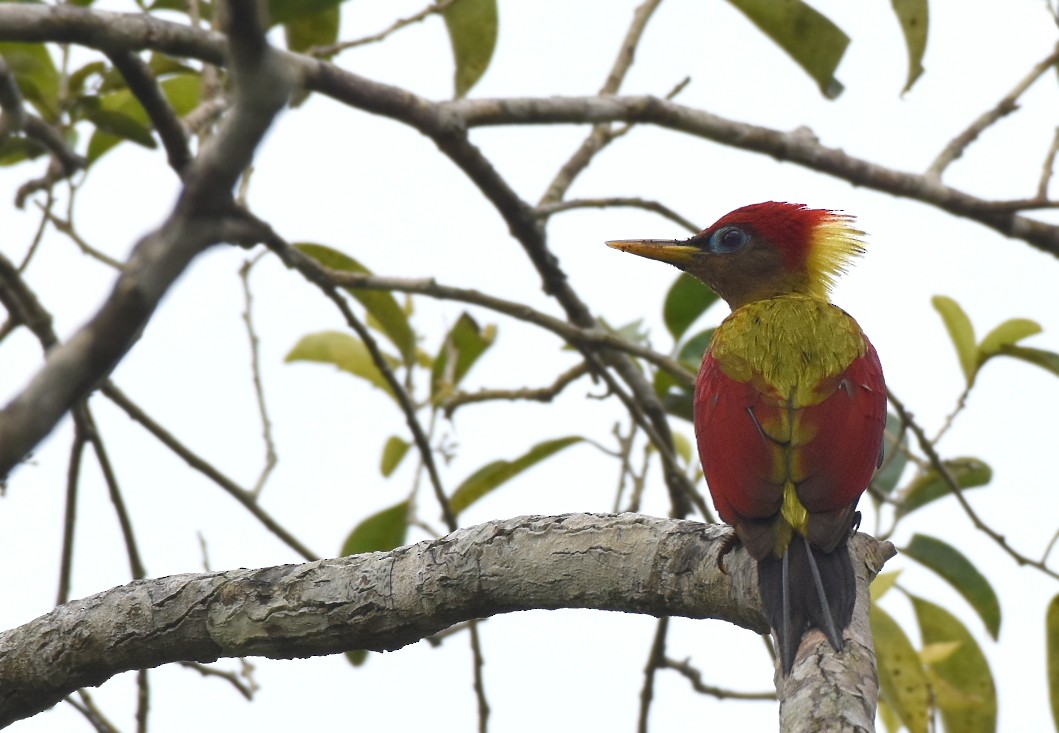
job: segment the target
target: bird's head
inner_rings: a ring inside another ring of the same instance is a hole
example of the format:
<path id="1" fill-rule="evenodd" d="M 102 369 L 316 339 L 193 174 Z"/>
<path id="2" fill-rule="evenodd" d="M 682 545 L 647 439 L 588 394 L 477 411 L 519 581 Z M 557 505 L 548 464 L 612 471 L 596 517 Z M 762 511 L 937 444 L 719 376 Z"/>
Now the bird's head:
<path id="1" fill-rule="evenodd" d="M 729 303 L 733 310 L 753 301 L 790 294 L 800 294 L 827 299 L 836 278 L 845 271 L 852 259 L 863 253 L 862 232 L 852 226 L 852 217 L 834 211 L 808 208 L 801 204 L 765 202 L 736 209 L 688 240 L 622 240 L 606 242 L 610 247 L 672 264 L 703 281 Z"/>

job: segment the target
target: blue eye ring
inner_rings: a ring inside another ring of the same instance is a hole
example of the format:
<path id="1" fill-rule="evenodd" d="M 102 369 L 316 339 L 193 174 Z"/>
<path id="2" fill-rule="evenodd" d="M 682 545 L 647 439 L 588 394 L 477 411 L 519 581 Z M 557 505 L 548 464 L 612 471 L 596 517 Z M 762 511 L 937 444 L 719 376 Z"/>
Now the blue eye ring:
<path id="1" fill-rule="evenodd" d="M 745 246 L 749 242 L 750 236 L 742 229 L 735 226 L 725 226 L 714 232 L 710 237 L 708 242 L 709 250 L 714 253 L 719 254 L 725 254 L 737 251 Z"/>

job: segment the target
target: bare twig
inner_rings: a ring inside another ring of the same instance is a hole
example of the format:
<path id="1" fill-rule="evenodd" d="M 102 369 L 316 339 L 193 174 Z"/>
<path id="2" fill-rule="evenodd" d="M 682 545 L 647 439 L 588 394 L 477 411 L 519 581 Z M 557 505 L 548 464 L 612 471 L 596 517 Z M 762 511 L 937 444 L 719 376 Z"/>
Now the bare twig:
<path id="1" fill-rule="evenodd" d="M 925 174 L 928 179 L 939 180 L 945 169 L 963 154 L 966 149 L 991 125 L 1017 109 L 1017 100 L 1032 84 L 1059 60 L 1059 44 L 1051 54 L 1033 67 L 1027 75 L 1004 97 L 991 109 L 982 114 L 965 130 L 947 145 L 928 168 Z"/>
<path id="2" fill-rule="evenodd" d="M 594 124 L 587 137 L 555 176 L 538 203 L 538 211 L 546 205 L 561 201 L 578 175 L 586 169 L 597 153 L 616 138 L 626 133 L 628 129 L 616 130 L 609 123 Z M 632 21 L 606 80 L 600 90 L 599 95 L 613 95 L 617 93 L 633 61 L 637 48 L 647 23 L 662 0 L 645 0 L 635 11 Z"/>
<path id="3" fill-rule="evenodd" d="M 259 340 L 253 323 L 252 312 L 253 299 L 249 283 L 249 272 L 260 256 L 246 261 L 240 269 L 239 274 L 244 297 L 244 305 L 243 320 L 246 328 L 251 354 L 251 370 L 255 396 L 262 425 L 262 432 L 266 451 L 265 464 L 251 492 L 256 499 L 259 495 L 278 460 L 272 433 L 272 427 L 267 408 L 261 376 L 259 352 Z"/>
<path id="4" fill-rule="evenodd" d="M 252 701 L 254 694 L 257 690 L 257 686 L 252 679 L 248 679 L 248 683 L 244 682 L 239 673 L 218 669 L 208 665 L 195 662 L 179 662 L 182 667 L 196 671 L 204 677 L 213 677 L 225 680 L 230 684 L 248 701 Z"/>
<path id="5" fill-rule="evenodd" d="M 444 12 L 456 0 L 441 0 L 410 16 L 397 20 L 385 29 L 377 33 L 357 39 L 341 42 L 327 46 L 310 48 L 306 54 L 319 58 L 329 59 L 345 50 L 382 41 L 400 29 L 423 20 L 430 16 Z"/>
<path id="6" fill-rule="evenodd" d="M 691 665 L 689 660 L 680 661 L 668 658 L 662 660 L 661 667 L 674 670 L 686 678 L 696 692 L 719 699 L 748 700 L 776 700 L 776 695 L 775 691 L 752 693 L 734 691 L 702 683 L 702 676 L 701 671 Z"/>
<path id="7" fill-rule="evenodd" d="M 231 192 L 240 174 L 251 161 L 255 148 L 286 99 L 292 82 L 287 67 L 268 49 L 257 15 L 257 3 L 234 3 L 230 5 L 229 52 L 236 101 L 220 132 L 208 142 L 186 172 L 184 190 L 168 219 L 160 228 L 140 241 L 105 305 L 68 341 L 51 352 L 44 366 L 24 389 L 0 411 L 0 475 L 5 474 L 53 429 L 58 420 L 112 370 L 139 336 L 158 303 L 177 278 L 204 248 L 226 238 L 226 217 L 233 207 Z"/>
<path id="8" fill-rule="evenodd" d="M 989 537 L 1019 565 L 1032 567 L 1053 578 L 1059 579 L 1059 572 L 1048 567 L 1044 561 L 1034 560 L 1018 552 L 1009 544 L 1004 536 L 994 530 L 980 518 L 964 496 L 961 488 L 938 454 L 926 433 L 913 419 L 911 414 L 902 403 L 890 392 L 888 397 L 902 419 L 916 437 L 920 448 L 927 457 L 933 470 L 937 472 L 975 527 Z"/>
<path id="9" fill-rule="evenodd" d="M 84 448 L 87 440 L 81 421 L 74 421 L 74 435 L 68 464 L 61 553 L 58 590 L 56 606 L 68 602 L 71 582 L 74 541 L 80 480 L 80 471 Z"/>
<path id="10" fill-rule="evenodd" d="M 446 398 L 442 404 L 446 417 L 451 418 L 457 408 L 469 404 L 495 400 L 503 400 L 507 401 L 526 400 L 545 402 L 550 402 L 571 383 L 590 372 L 588 366 L 582 362 L 560 374 L 551 385 L 542 388 L 496 389 L 483 389 L 473 393 L 463 392 L 457 392 Z"/>
<path id="11" fill-rule="evenodd" d="M 415 406 L 408 393 L 393 372 L 373 336 L 352 310 L 336 286 L 336 278 L 330 277 L 333 273 L 289 245 L 264 222 L 258 221 L 261 231 L 261 239 L 284 263 L 298 271 L 304 278 L 322 291 L 337 307 L 348 324 L 364 343 L 374 364 L 388 384 L 404 415 L 435 493 L 447 527 L 451 531 L 458 527 L 440 478 L 428 438 L 417 416 Z"/>
<path id="12" fill-rule="evenodd" d="M 68 697 L 66 701 L 85 717 L 88 723 L 99 733 L 120 733 L 119 729 L 113 725 L 96 705 L 89 693 L 84 689 L 79 689 L 77 693 L 80 699 L 79 701 Z"/>
<path id="13" fill-rule="evenodd" d="M 141 669 L 137 671 L 137 706 L 135 716 L 137 733 L 147 733 L 148 725 L 148 714 L 150 706 L 150 690 L 148 678 L 148 669 Z"/>
<path id="14" fill-rule="evenodd" d="M 599 346 L 619 350 L 644 359 L 661 368 L 683 384 L 690 386 L 694 381 L 694 374 L 676 360 L 635 343 L 600 327 L 583 328 L 534 310 L 525 304 L 506 300 L 474 290 L 443 285 L 432 279 L 413 279 L 386 277 L 338 271 L 322 268 L 332 282 L 343 287 L 387 290 L 426 295 L 432 297 L 475 304 L 526 322 L 531 323 L 554 333 L 572 345 Z"/>
<path id="15" fill-rule="evenodd" d="M 156 438 L 191 467 L 206 476 L 242 505 L 264 526 L 292 549 L 307 560 L 314 560 L 319 557 L 310 550 L 282 526 L 257 503 L 250 491 L 239 486 L 203 459 L 191 451 L 151 418 L 112 383 L 108 381 L 99 390 L 125 412 L 128 416 L 148 430 Z"/>
<path id="16" fill-rule="evenodd" d="M 1043 200 L 1047 199 L 1049 186 L 1054 173 L 1056 158 L 1059 153 L 1059 127 L 1057 127 L 1053 136 L 1053 139 L 1043 164 L 1036 197 Z"/>
<path id="17" fill-rule="evenodd" d="M 640 704 L 637 729 L 638 733 L 647 733 L 650 709 L 654 696 L 654 684 L 657 672 L 664 663 L 665 658 L 666 640 L 669 622 L 669 616 L 663 616 L 658 619 L 655 635 L 644 670 L 644 681 L 640 695 Z"/>
<path id="18" fill-rule="evenodd" d="M 42 207 L 45 216 L 59 232 L 64 234 L 86 255 L 118 271 L 122 270 L 125 265 L 87 243 L 78 233 L 70 220 L 61 218 L 51 213 L 47 208 Z"/>
<path id="19" fill-rule="evenodd" d="M 538 205 L 534 210 L 543 215 L 549 215 L 563 211 L 582 208 L 631 207 L 644 209 L 658 214 L 676 223 L 691 233 L 697 233 L 701 228 L 663 204 L 656 201 L 635 197 L 610 197 L 606 198 L 576 199 Z"/>
<path id="20" fill-rule="evenodd" d="M 87 403 L 74 406 L 74 417 L 81 425 L 82 431 L 94 452 L 108 490 L 108 494 L 115 511 L 125 544 L 132 579 L 146 578 L 146 571 L 141 560 L 131 520 L 106 449 Z"/>
<path id="21" fill-rule="evenodd" d="M 473 660 L 473 669 L 474 689 L 477 702 L 478 716 L 478 733 L 487 733 L 490 708 L 485 692 L 483 672 L 484 662 L 478 630 L 477 619 L 471 619 L 468 623 Z"/>

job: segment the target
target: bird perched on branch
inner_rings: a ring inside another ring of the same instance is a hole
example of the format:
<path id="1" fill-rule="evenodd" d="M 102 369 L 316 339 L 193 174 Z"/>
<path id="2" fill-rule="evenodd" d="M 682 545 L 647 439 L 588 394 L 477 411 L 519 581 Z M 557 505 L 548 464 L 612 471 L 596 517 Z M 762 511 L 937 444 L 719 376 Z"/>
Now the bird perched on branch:
<path id="1" fill-rule="evenodd" d="M 802 637 L 811 627 L 821 630 L 837 652 L 843 649 L 843 632 L 851 620 L 855 598 L 855 578 L 847 543 L 853 527 L 857 503 L 881 460 L 886 397 L 882 368 L 875 350 L 855 320 L 828 299 L 833 282 L 863 250 L 861 236 L 848 215 L 789 203 L 767 202 L 738 208 L 687 241 L 629 240 L 607 242 L 613 248 L 673 264 L 706 284 L 727 301 L 733 311 L 716 330 L 702 361 L 694 392 L 694 423 L 703 471 L 720 518 L 734 527 L 737 539 L 757 562 L 760 592 L 766 616 L 776 638 L 783 675 L 790 675 Z"/>

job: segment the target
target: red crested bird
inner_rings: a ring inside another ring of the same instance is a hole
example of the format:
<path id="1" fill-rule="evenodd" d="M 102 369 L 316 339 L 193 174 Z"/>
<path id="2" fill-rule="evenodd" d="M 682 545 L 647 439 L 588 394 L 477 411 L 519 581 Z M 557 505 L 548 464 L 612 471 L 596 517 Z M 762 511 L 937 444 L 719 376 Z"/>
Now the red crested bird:
<path id="1" fill-rule="evenodd" d="M 886 398 L 882 369 L 875 349 L 852 316 L 830 302 L 830 287 L 855 257 L 863 253 L 861 235 L 848 215 L 789 203 L 767 202 L 738 208 L 687 241 L 629 240 L 607 242 L 614 248 L 675 265 L 705 283 L 729 303 L 732 311 L 716 330 L 702 361 L 694 392 L 694 424 L 703 471 L 720 518 L 734 527 L 738 540 L 756 561 L 764 612 L 776 638 L 783 675 L 790 675 L 802 637 L 811 628 L 820 629 L 837 652 L 843 649 L 843 632 L 851 621 L 855 599 L 855 578 L 847 542 L 852 532 L 857 503 L 881 461 Z"/>

